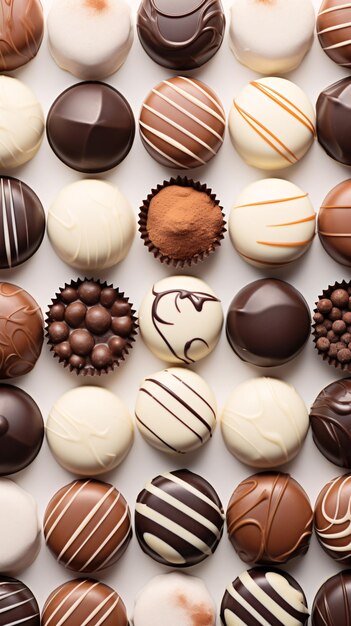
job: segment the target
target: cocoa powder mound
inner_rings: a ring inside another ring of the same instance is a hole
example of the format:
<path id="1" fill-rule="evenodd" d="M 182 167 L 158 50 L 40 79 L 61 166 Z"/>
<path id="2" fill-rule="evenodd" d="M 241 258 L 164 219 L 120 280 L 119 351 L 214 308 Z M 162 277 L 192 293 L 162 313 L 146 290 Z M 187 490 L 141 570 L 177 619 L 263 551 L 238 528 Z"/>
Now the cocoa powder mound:
<path id="1" fill-rule="evenodd" d="M 209 250 L 220 236 L 223 228 L 223 218 L 220 207 L 205 192 L 201 192 L 191 187 L 172 185 L 161 189 L 152 199 L 149 206 L 146 226 L 149 238 L 155 247 L 159 249 L 161 255 L 170 257 L 177 260 L 186 260 Z"/>

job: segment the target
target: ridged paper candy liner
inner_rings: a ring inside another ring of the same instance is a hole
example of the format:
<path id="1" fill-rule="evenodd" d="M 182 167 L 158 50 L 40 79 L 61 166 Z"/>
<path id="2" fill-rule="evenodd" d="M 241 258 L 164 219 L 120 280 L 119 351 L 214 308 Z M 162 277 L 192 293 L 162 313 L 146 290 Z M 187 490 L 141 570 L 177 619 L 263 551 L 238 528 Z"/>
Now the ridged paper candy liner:
<path id="1" fill-rule="evenodd" d="M 320 357 L 330 365 L 335 367 L 346 373 L 351 372 L 351 362 L 347 363 L 342 363 L 338 361 L 335 357 L 330 357 L 327 352 L 323 352 L 318 349 L 316 345 L 318 338 L 315 332 L 315 328 L 319 325 L 318 322 L 314 322 L 312 326 L 313 330 L 312 332 L 313 336 L 313 340 L 317 351 Z M 325 289 L 323 290 L 322 295 L 318 296 L 318 300 L 315 303 L 316 307 L 314 308 L 313 313 L 318 313 L 317 305 L 320 300 L 324 298 L 330 299 L 331 293 L 337 289 L 342 289 L 346 291 L 351 288 L 351 281 L 348 282 L 344 280 L 340 282 L 335 282 L 335 285 L 330 285 Z"/>

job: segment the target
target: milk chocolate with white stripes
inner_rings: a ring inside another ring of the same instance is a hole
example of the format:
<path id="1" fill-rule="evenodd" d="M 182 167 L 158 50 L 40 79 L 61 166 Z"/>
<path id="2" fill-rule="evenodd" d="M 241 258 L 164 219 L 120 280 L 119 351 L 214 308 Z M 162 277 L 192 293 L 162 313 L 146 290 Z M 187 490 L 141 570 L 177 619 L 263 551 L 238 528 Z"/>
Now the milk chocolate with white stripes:
<path id="1" fill-rule="evenodd" d="M 0 576 L 0 626 L 18 625 L 23 623 L 27 626 L 40 626 L 40 613 L 37 601 L 29 588 L 22 582 L 14 578 Z"/>
<path id="2" fill-rule="evenodd" d="M 47 545 L 58 561 L 67 568 L 79 572 L 91 572 L 104 569 L 116 563 L 126 549 L 132 537 L 130 513 L 128 505 L 122 494 L 110 484 L 93 480 L 77 480 L 61 488 L 53 497 L 48 504 L 44 517 L 44 535 Z"/>
<path id="3" fill-rule="evenodd" d="M 317 118 L 317 134 L 319 142 L 327 154 L 335 160 L 345 165 L 351 166 L 351 144 L 349 139 L 351 134 L 351 118 L 350 114 L 351 102 L 351 77 L 346 77 L 329 86 L 321 92 L 318 98 L 316 106 Z"/>
<path id="4" fill-rule="evenodd" d="M 351 481 L 351 474 L 345 474 L 330 481 L 323 487 L 318 496 L 315 507 L 314 515 L 315 529 L 317 537 L 321 546 L 329 556 L 342 565 L 347 566 L 351 566 L 351 526 L 350 521 Z"/>
<path id="5" fill-rule="evenodd" d="M 199 563 L 216 551 L 223 532 L 224 515 L 221 502 L 214 488 L 202 477 L 185 469 L 161 474 L 148 483 L 138 496 L 135 509 L 135 532 L 141 548 L 147 554 L 155 560 L 165 565 L 176 567 L 187 567 Z"/>
<path id="6" fill-rule="evenodd" d="M 351 47 L 350 43 L 351 37 L 351 3 L 344 0 L 323 0 L 318 13 L 316 27 L 320 44 L 325 53 L 337 64 L 347 68 L 351 68 Z"/>

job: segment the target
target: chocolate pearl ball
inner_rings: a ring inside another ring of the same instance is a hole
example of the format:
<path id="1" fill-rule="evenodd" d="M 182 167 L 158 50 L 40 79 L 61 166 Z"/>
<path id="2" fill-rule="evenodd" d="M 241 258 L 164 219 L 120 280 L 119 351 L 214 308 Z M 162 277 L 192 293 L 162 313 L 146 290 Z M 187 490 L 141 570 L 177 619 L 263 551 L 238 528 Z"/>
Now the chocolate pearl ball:
<path id="1" fill-rule="evenodd" d="M 338 351 L 344 349 L 346 347 L 344 343 L 342 341 L 338 341 L 338 343 L 337 341 L 335 345 L 337 350 Z"/>
<path id="2" fill-rule="evenodd" d="M 72 349 L 70 344 L 67 340 L 63 342 L 58 344 L 54 347 L 54 352 L 62 359 L 66 360 L 70 358 L 72 354 Z"/>
<path id="3" fill-rule="evenodd" d="M 336 344 L 331 344 L 328 352 L 328 356 L 332 358 L 336 358 L 338 350 L 336 346 Z"/>
<path id="4" fill-rule="evenodd" d="M 347 305 L 349 301 L 349 295 L 347 291 L 343 289 L 337 289 L 332 292 L 332 293 L 330 298 L 334 306 L 339 307 L 343 307 Z"/>
<path id="5" fill-rule="evenodd" d="M 116 299 L 116 291 L 112 288 L 103 288 L 101 292 L 100 299 L 100 303 L 104 306 L 108 308 L 112 307 L 112 306 Z"/>
<path id="6" fill-rule="evenodd" d="M 340 320 L 335 321 L 332 325 L 332 329 L 335 333 L 339 335 L 343 334 L 346 330 L 346 326 L 345 322 L 340 319 Z"/>
<path id="7" fill-rule="evenodd" d="M 333 321 L 334 321 L 338 320 L 342 318 L 342 312 L 337 307 L 333 307 L 329 314 L 329 319 Z"/>
<path id="8" fill-rule="evenodd" d="M 83 302 L 88 305 L 93 305 L 98 303 L 100 298 L 101 291 L 101 287 L 97 284 L 93 282 L 84 282 L 79 286 L 78 290 L 79 296 L 82 301 Z"/>
<path id="9" fill-rule="evenodd" d="M 68 324 L 73 328 L 77 328 L 81 325 L 84 320 L 86 314 L 87 308 L 83 303 L 79 302 L 75 302 L 68 305 L 65 312 L 65 319 Z"/>
<path id="10" fill-rule="evenodd" d="M 351 334 L 350 332 L 345 332 L 340 338 L 347 346 L 351 341 Z"/>
<path id="11" fill-rule="evenodd" d="M 351 312 L 345 312 L 342 318 L 344 322 L 348 325 L 351 325 Z"/>
<path id="12" fill-rule="evenodd" d="M 330 346 L 330 342 L 327 338 L 323 337 L 322 337 L 317 340 L 316 345 L 317 349 L 322 352 L 326 352 L 329 350 Z"/>
<path id="13" fill-rule="evenodd" d="M 315 327 L 315 331 L 317 335 L 317 336 L 321 337 L 322 336 L 326 336 L 327 334 L 327 330 L 324 325 L 318 325 Z"/>
<path id="14" fill-rule="evenodd" d="M 73 354 L 70 359 L 69 361 L 70 365 L 76 369 L 83 369 L 86 363 L 86 360 L 81 356 L 79 356 L 75 354 Z"/>
<path id="15" fill-rule="evenodd" d="M 98 369 L 106 368 L 112 364 L 113 360 L 112 352 L 108 346 L 104 344 L 99 344 L 94 346 L 91 355 L 91 361 L 94 367 Z"/>
<path id="16" fill-rule="evenodd" d="M 54 322 L 50 324 L 48 329 L 49 339 L 54 343 L 59 343 L 66 340 L 69 335 L 69 328 L 65 322 Z"/>
<path id="17" fill-rule="evenodd" d="M 77 329 L 72 332 L 69 339 L 71 347 L 73 351 L 76 355 L 84 356 L 89 355 L 93 348 L 95 343 L 93 337 L 88 330 L 84 329 Z"/>
<path id="18" fill-rule="evenodd" d="M 331 330 L 327 332 L 327 336 L 328 340 L 332 343 L 337 341 L 338 339 L 338 337 L 333 330 Z"/>
<path id="19" fill-rule="evenodd" d="M 313 316 L 313 319 L 315 323 L 319 324 L 323 323 L 324 319 L 323 315 L 319 312 L 315 312 Z"/>
<path id="20" fill-rule="evenodd" d="M 331 330 L 332 326 L 332 321 L 327 319 L 323 322 L 323 326 L 328 330 L 326 331 Z"/>
<path id="21" fill-rule="evenodd" d="M 61 293 L 61 297 L 63 301 L 67 304 L 68 304 L 75 301 L 78 297 L 77 290 L 71 287 L 66 287 Z"/>
<path id="22" fill-rule="evenodd" d="M 52 305 L 49 310 L 49 319 L 52 321 L 63 321 L 64 319 L 65 312 L 65 308 L 64 304 L 60 303 L 59 303 Z"/>
<path id="23" fill-rule="evenodd" d="M 120 317 L 123 316 L 129 316 L 131 312 L 131 308 L 128 302 L 126 302 L 120 299 L 117 299 L 113 305 L 111 309 L 111 315 Z"/>
<path id="24" fill-rule="evenodd" d="M 100 305 L 97 305 L 90 308 L 87 312 L 85 319 L 85 323 L 87 328 L 93 333 L 97 335 L 102 335 L 110 328 L 111 324 L 111 315 L 105 308 Z"/>
<path id="25" fill-rule="evenodd" d="M 317 308 L 319 312 L 324 313 L 328 313 L 330 312 L 332 308 L 332 304 L 331 300 L 325 298 L 320 300 L 319 301 L 317 304 Z"/>
<path id="26" fill-rule="evenodd" d="M 350 350 L 346 347 L 338 351 L 337 356 L 338 361 L 341 363 L 349 363 L 351 360 L 351 350 Z"/>
<path id="27" fill-rule="evenodd" d="M 125 340 L 121 337 L 111 337 L 109 340 L 108 345 L 113 355 L 114 356 L 118 357 L 122 355 L 125 350 L 126 346 L 126 344 Z"/>
<path id="28" fill-rule="evenodd" d="M 114 317 L 112 320 L 112 328 L 115 333 L 120 336 L 124 337 L 128 336 L 132 329 L 133 323 L 131 318 L 126 316 L 124 317 Z"/>

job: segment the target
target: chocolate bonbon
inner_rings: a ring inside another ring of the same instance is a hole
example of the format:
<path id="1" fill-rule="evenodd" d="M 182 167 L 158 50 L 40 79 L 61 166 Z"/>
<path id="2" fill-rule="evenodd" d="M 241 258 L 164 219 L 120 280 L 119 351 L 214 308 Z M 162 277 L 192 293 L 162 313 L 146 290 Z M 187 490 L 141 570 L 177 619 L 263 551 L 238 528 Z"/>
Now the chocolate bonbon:
<path id="1" fill-rule="evenodd" d="M 243 259 L 254 266 L 271 268 L 283 266 L 298 259 L 307 252 L 314 238 L 316 215 L 308 194 L 289 181 L 274 178 L 267 178 L 250 184 L 242 190 L 236 200 L 229 217 L 229 233 L 234 247 Z"/>
<path id="2" fill-rule="evenodd" d="M 318 233 L 321 243 L 328 254 L 336 261 L 350 267 L 351 265 L 351 180 L 346 180 L 334 187 L 328 194 L 324 200 L 318 214 Z"/>
<path id="3" fill-rule="evenodd" d="M 35 365 L 40 355 L 43 342 L 43 317 L 40 307 L 31 295 L 21 288 L 10 283 L 1 282 L 0 287 L 0 303 L 1 317 L 0 322 L 1 346 L 0 379 L 7 379 L 23 375 L 31 371 Z"/>
<path id="4" fill-rule="evenodd" d="M 81 79 L 103 79 L 117 71 L 125 61 L 133 42 L 133 28 L 130 5 L 123 0 L 77 0 L 56 0 L 51 3 L 47 21 L 49 49 L 54 59 L 59 66 Z"/>
<path id="5" fill-rule="evenodd" d="M 197 373 L 181 368 L 169 368 L 146 377 L 140 385 L 136 401 L 135 414 L 139 430 L 146 441 L 156 448 L 164 452 L 182 454 L 196 450 L 207 442 L 210 438 L 216 425 L 216 401 L 212 391 L 204 380 Z"/>
<path id="6" fill-rule="evenodd" d="M 327 579 L 320 587 L 314 599 L 311 617 L 311 622 L 312 626 L 349 626 L 350 622 L 351 588 L 351 570 L 345 570 Z"/>
<path id="7" fill-rule="evenodd" d="M 327 385 L 318 395 L 311 408 L 310 415 L 310 419 L 313 437 L 315 443 L 324 456 L 329 460 L 339 466 L 351 469 L 351 378 L 346 378 Z"/>
<path id="8" fill-rule="evenodd" d="M 280 0 L 270 1 L 254 0 L 250 3 L 245 0 L 233 0 L 231 7 L 230 36 L 230 45 L 234 54 L 241 63 L 258 73 L 275 75 L 288 73 L 298 67 L 311 47 L 314 37 L 315 15 L 312 0 L 295 0 L 293 4 L 288 0 Z"/>
<path id="9" fill-rule="evenodd" d="M 346 77 L 324 89 L 319 95 L 316 106 L 317 118 L 317 133 L 318 141 L 328 155 L 340 163 L 351 166 L 351 146 L 348 138 L 351 131 L 351 123 L 349 113 L 351 105 L 351 77 Z"/>
<path id="10" fill-rule="evenodd" d="M 342 281 L 334 284 L 323 291 L 316 303 L 313 318 L 314 322 L 313 327 L 313 334 L 315 347 L 319 355 L 330 364 L 345 371 L 351 371 L 351 282 Z"/>
<path id="11" fill-rule="evenodd" d="M 309 426 L 308 412 L 302 399 L 293 387 L 281 380 L 261 377 L 247 380 L 236 387 L 225 403 L 221 417 L 221 427 L 223 438 L 230 452 L 244 463 L 257 468 L 273 468 L 288 462 L 298 454 L 306 437 Z"/>
<path id="12" fill-rule="evenodd" d="M 44 24 L 44 19 L 42 6 L 40 0 L 1 0 L 1 7 L 0 36 L 0 70 L 1 72 L 14 70 L 28 63 L 31 59 L 35 57 L 39 49 L 43 38 Z"/>
<path id="13" fill-rule="evenodd" d="M 44 435 L 44 425 L 42 416 L 39 408 L 32 398 L 24 391 L 16 387 L 4 384 L 0 384 L 0 475 L 8 475 L 24 469 L 33 461 L 40 451 Z"/>
<path id="14" fill-rule="evenodd" d="M 234 98 L 229 117 L 229 130 L 232 142 L 237 151 L 247 164 L 265 170 L 279 170 L 295 164 L 304 156 L 311 146 L 315 137 L 315 115 L 313 107 L 305 93 L 295 83 L 279 77 L 268 77 L 252 81 Z"/>
<path id="15" fill-rule="evenodd" d="M 47 330 L 48 342 L 55 357 L 72 372 L 85 375 L 100 375 L 114 370 L 126 357 L 135 339 L 136 331 L 136 320 L 132 306 L 126 296 L 111 285 L 95 280 L 79 279 L 64 286 L 56 295 L 49 307 L 46 326 Z"/>
<path id="16" fill-rule="evenodd" d="M 128 154 L 134 141 L 135 127 L 133 112 L 124 96 L 110 85 L 101 82 L 87 81 L 71 86 L 59 95 L 50 108 L 46 123 L 47 135 L 50 146 L 58 158 L 68 166 L 80 172 L 91 173 L 98 173 L 107 171 L 118 165 Z"/>
<path id="17" fill-rule="evenodd" d="M 178 572 L 170 572 L 172 573 L 155 576 L 145 585 L 136 598 L 133 619 L 134 626 L 164 626 L 165 622 L 170 626 L 215 626 L 216 620 L 216 612 L 214 603 L 204 582 L 199 578 Z"/>
<path id="18" fill-rule="evenodd" d="M 116 591 L 104 583 L 91 579 L 75 579 L 62 584 L 51 593 L 44 604 L 41 622 L 42 626 L 63 626 L 74 626 L 86 624 L 109 626 L 129 626 L 125 605 Z"/>
<path id="19" fill-rule="evenodd" d="M 225 18 L 221 0 L 182 0 L 177 2 L 176 7 L 172 0 L 142 0 L 138 11 L 137 28 L 140 41 L 147 54 L 160 65 L 175 70 L 185 70 L 198 68 L 214 56 L 222 44 L 225 28 Z"/>
<path id="20" fill-rule="evenodd" d="M 95 386 L 83 386 L 70 390 L 62 395 L 55 403 L 51 409 L 46 424 L 46 435 L 49 446 L 56 460 L 68 471 L 85 476 L 95 476 L 111 470 L 119 465 L 127 455 L 133 442 L 133 425 L 127 409 L 117 396 L 106 389 Z"/>
<path id="21" fill-rule="evenodd" d="M 306 302 L 301 294 L 290 284 L 277 279 L 261 279 L 251 283 L 240 290 L 233 299 L 228 310 L 226 325 L 227 338 L 235 353 L 243 360 L 261 367 L 271 367 L 283 364 L 296 357 L 304 346 L 310 334 L 310 313 Z"/>
<path id="22" fill-rule="evenodd" d="M 302 556 L 307 552 L 312 532 L 313 514 L 310 502 L 303 488 L 290 475 L 276 472 L 264 472 L 251 476 L 240 483 L 233 493 L 229 502 L 226 516 L 229 538 L 239 556 L 244 562 L 262 565 L 282 564 L 298 556 Z"/>
<path id="23" fill-rule="evenodd" d="M 110 484 L 94 480 L 77 480 L 61 488 L 51 499 L 46 509 L 43 524 L 45 541 L 58 562 L 67 568 L 75 571 L 87 573 L 104 569 L 116 563 L 120 558 L 127 548 L 132 536 L 130 513 L 128 505 L 122 494 Z"/>
<path id="24" fill-rule="evenodd" d="M 40 527 L 38 518 L 37 505 L 33 497 L 14 482 L 6 478 L 0 478 L 0 500 L 1 520 L 0 524 L 1 528 L 0 539 L 0 572 L 3 574 L 13 575 L 27 568 L 34 560 L 38 553 L 40 545 Z"/>
<path id="25" fill-rule="evenodd" d="M 318 38 L 321 46 L 325 53 L 337 64 L 347 68 L 351 67 L 350 37 L 351 39 L 351 5 L 343 0 L 323 0 L 318 13 L 316 26 Z"/>
<path id="26" fill-rule="evenodd" d="M 48 212 L 48 236 L 55 251 L 63 261 L 75 268 L 87 271 L 96 270 L 104 270 L 115 265 L 125 258 L 129 251 L 135 235 L 136 223 L 132 208 L 126 198 L 117 187 L 106 181 L 90 179 L 84 179 L 68 185 L 61 190 L 54 200 Z"/>
<path id="27" fill-rule="evenodd" d="M 342 565 L 351 565 L 351 526 L 349 513 L 351 496 L 351 474 L 345 474 L 332 480 L 325 485 L 320 492 L 316 501 L 314 515 L 315 531 L 320 544 L 327 554 Z"/>
<path id="28" fill-rule="evenodd" d="M 179 169 L 187 169 L 194 168 L 204 165 L 214 157 L 222 146 L 226 124 L 225 113 L 220 101 L 212 89 L 197 79 L 180 76 L 176 76 L 163 81 L 154 87 L 145 99 L 141 109 L 139 124 L 140 135 L 145 148 L 153 158 L 164 166 Z"/>
<path id="29" fill-rule="evenodd" d="M 219 338 L 223 321 L 223 316 L 221 303 L 207 284 L 200 279 L 190 276 L 171 276 L 156 282 L 143 299 L 139 312 L 139 321 L 140 331 L 145 343 L 154 354 L 160 359 L 177 365 L 193 363 L 207 356 L 215 347 Z"/>
<path id="30" fill-rule="evenodd" d="M 214 488 L 202 477 L 185 469 L 161 474 L 146 484 L 145 488 L 138 495 L 135 510 L 135 528 L 136 536 L 143 551 L 157 561 L 165 565 L 176 567 L 187 567 L 199 563 L 209 556 L 214 553 L 222 536 L 224 519 L 222 505 Z"/>
<path id="31" fill-rule="evenodd" d="M 0 622 L 2 626 L 8 626 L 16 624 L 26 623 L 29 626 L 40 626 L 40 613 L 38 603 L 30 589 L 24 583 L 19 580 L 12 578 L 0 576 L 0 595 L 1 617 Z"/>
<path id="32" fill-rule="evenodd" d="M 222 600 L 220 612 L 223 626 L 233 626 L 236 622 L 242 626 L 256 626 L 260 624 L 266 624 L 272 626 L 303 626 L 307 623 L 309 616 L 306 598 L 302 589 L 295 579 L 289 574 L 281 570 L 262 568 L 252 568 L 238 576 L 227 588 Z"/>

